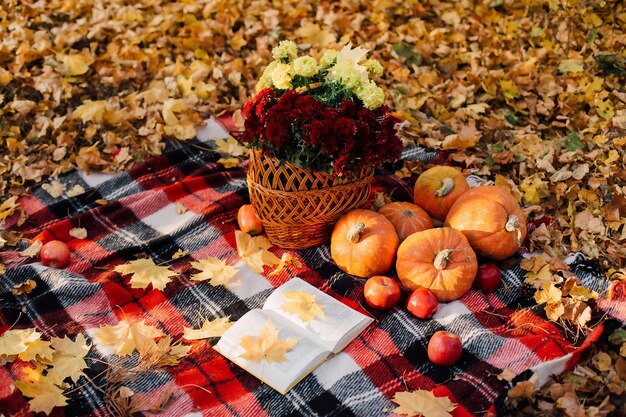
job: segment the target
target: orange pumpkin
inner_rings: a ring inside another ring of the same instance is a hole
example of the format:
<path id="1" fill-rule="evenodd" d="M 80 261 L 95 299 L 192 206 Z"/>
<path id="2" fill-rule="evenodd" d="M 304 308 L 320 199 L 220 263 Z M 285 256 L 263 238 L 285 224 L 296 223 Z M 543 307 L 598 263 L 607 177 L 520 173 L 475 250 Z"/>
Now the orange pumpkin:
<path id="1" fill-rule="evenodd" d="M 383 205 L 377 212 L 384 215 L 393 225 L 397 233 L 400 242 L 404 241 L 408 236 L 416 232 L 428 229 L 433 228 L 432 220 L 426 212 L 418 206 L 414 204 L 406 202 L 394 202 Z"/>
<path id="2" fill-rule="evenodd" d="M 445 221 L 445 225 L 461 231 L 468 239 L 471 245 L 478 254 L 492 260 L 504 260 L 515 253 L 527 235 L 526 219 L 518 203 L 512 195 L 504 188 L 496 186 L 481 186 L 472 189 L 459 198 L 452 207 Z"/>
<path id="3" fill-rule="evenodd" d="M 396 267 L 397 273 L 403 285 L 412 291 L 419 287 L 429 289 L 439 302 L 446 302 L 458 299 L 466 293 L 471 287 L 477 271 L 477 262 L 476 255 L 465 236 L 459 231 L 446 227 L 430 229 L 412 234 L 398 248 Z"/>
<path id="4" fill-rule="evenodd" d="M 443 221 L 448 213 L 449 210 L 459 196 L 469 190 L 469 186 L 463 174 L 458 168 L 447 166 L 435 166 L 423 172 L 416 181 L 414 189 L 414 202 L 428 213 L 433 218 Z"/>
<path id="5" fill-rule="evenodd" d="M 393 263 L 399 242 L 394 226 L 386 217 L 370 210 L 355 209 L 342 216 L 337 222 L 332 233 L 330 249 L 332 258 L 338 267 L 349 274 L 364 277 L 383 274 L 389 270 Z"/>

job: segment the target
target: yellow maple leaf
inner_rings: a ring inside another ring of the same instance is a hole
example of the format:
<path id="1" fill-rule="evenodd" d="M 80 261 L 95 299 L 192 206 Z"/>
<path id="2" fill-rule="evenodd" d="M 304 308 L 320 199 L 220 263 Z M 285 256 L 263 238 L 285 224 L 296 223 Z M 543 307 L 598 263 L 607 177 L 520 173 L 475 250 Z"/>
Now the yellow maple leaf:
<path id="1" fill-rule="evenodd" d="M 536 176 L 525 178 L 522 182 L 519 187 L 523 194 L 523 199 L 526 204 L 536 204 L 540 203 L 542 197 L 549 196 L 550 194 L 544 181 L 540 178 Z"/>
<path id="2" fill-rule="evenodd" d="M 475 146 L 480 139 L 482 135 L 473 125 L 468 125 L 462 127 L 458 133 L 446 136 L 443 141 L 442 144 L 443 149 L 466 149 Z"/>
<path id="3" fill-rule="evenodd" d="M 242 156 L 246 155 L 249 151 L 246 147 L 237 142 L 233 137 L 229 137 L 225 139 L 218 139 L 214 141 L 215 145 L 220 153 L 234 157 Z"/>
<path id="4" fill-rule="evenodd" d="M 332 44 L 336 42 L 336 35 L 330 32 L 327 28 L 321 29 L 318 24 L 307 21 L 308 22 L 301 22 L 301 27 L 295 31 L 296 36 L 303 38 L 303 43 L 310 44 L 316 46 L 325 46 Z"/>
<path id="5" fill-rule="evenodd" d="M 576 300 L 584 301 L 588 301 L 590 299 L 595 299 L 599 298 L 599 294 L 585 286 L 580 286 L 575 282 L 569 291 L 568 295 L 572 298 Z"/>
<path id="6" fill-rule="evenodd" d="M 12 196 L 0 204 L 0 221 L 1 221 L 12 215 L 19 206 L 19 203 L 17 203 L 17 196 Z"/>
<path id="7" fill-rule="evenodd" d="M 282 272 L 283 269 L 289 265 L 293 265 L 294 267 L 298 269 L 302 268 L 302 264 L 299 259 L 298 259 L 289 253 L 285 252 L 282 255 L 279 263 L 277 267 L 268 275 L 273 276 L 277 275 Z"/>
<path id="8" fill-rule="evenodd" d="M 451 416 L 450 411 L 454 410 L 456 406 L 448 397 L 436 397 L 432 392 L 424 390 L 416 390 L 409 392 L 397 392 L 391 400 L 399 405 L 394 410 L 395 413 L 404 414 L 411 417 L 420 415 L 426 417 L 447 417 Z"/>
<path id="9" fill-rule="evenodd" d="M 29 294 L 32 290 L 36 288 L 37 285 L 35 280 L 29 279 L 28 280 L 20 284 L 13 285 L 12 294 L 16 295 Z M 0 243 L 2 243 L 1 238 L 0 239 Z M 1 249 L 2 245 L 0 245 Z M 0 275 L 2 274 L 0 271 Z"/>
<path id="10" fill-rule="evenodd" d="M 188 250 L 186 250 L 178 249 L 172 256 L 171 260 L 175 260 L 186 256 L 189 255 L 190 251 Z"/>
<path id="11" fill-rule="evenodd" d="M 38 339 L 31 342 L 26 343 L 27 349 L 19 354 L 18 356 L 21 360 L 25 361 L 29 361 L 36 360 L 45 362 L 53 359 L 54 350 L 50 347 L 51 343 L 50 341 L 45 341 Z"/>
<path id="12" fill-rule="evenodd" d="M 297 315 L 302 322 L 307 322 L 319 317 L 324 318 L 324 307 L 317 303 L 315 295 L 302 291 L 288 291 L 283 293 L 285 300 L 281 307 L 283 311 Z"/>
<path id="13" fill-rule="evenodd" d="M 53 408 L 58 406 L 61 407 L 67 405 L 67 399 L 63 394 L 63 390 L 54 383 L 51 377 L 42 376 L 34 381 L 16 381 L 15 386 L 21 391 L 24 396 L 31 398 L 29 401 L 29 407 L 31 412 L 42 412 L 49 415 Z"/>
<path id="14" fill-rule="evenodd" d="M 239 159 L 235 158 L 221 158 L 216 162 L 221 164 L 225 167 L 224 168 L 228 169 L 236 167 L 239 165 Z"/>
<path id="15" fill-rule="evenodd" d="M 77 239 L 83 239 L 87 238 L 87 230 L 84 228 L 73 228 L 69 231 L 69 235 Z"/>
<path id="16" fill-rule="evenodd" d="M 27 257 L 36 257 L 39 253 L 43 245 L 43 244 L 40 240 L 36 240 L 32 242 L 32 243 L 29 247 L 24 250 L 20 252 L 19 251 L 20 256 Z"/>
<path id="17" fill-rule="evenodd" d="M 242 259 L 254 272 L 263 273 L 263 266 L 273 266 L 279 263 L 280 259 L 275 255 L 267 250 L 273 245 L 266 237 L 262 236 L 253 237 L 246 233 L 236 230 L 235 233 L 238 254 Z"/>
<path id="18" fill-rule="evenodd" d="M 207 338 L 220 336 L 234 324 L 229 321 L 229 317 L 224 317 L 222 318 L 217 318 L 211 321 L 205 320 L 200 329 L 196 329 L 184 327 L 184 334 L 182 337 L 187 340 L 198 340 Z"/>
<path id="19" fill-rule="evenodd" d="M 565 308 L 561 301 L 546 304 L 544 308 L 547 318 L 552 321 L 556 321 L 561 318 L 561 317 L 565 312 Z"/>
<path id="20" fill-rule="evenodd" d="M 52 362 L 52 368 L 48 369 L 48 374 L 56 383 L 61 384 L 68 376 L 73 382 L 77 382 L 81 375 L 83 375 L 83 369 L 87 368 L 84 358 L 91 348 L 87 343 L 84 335 L 78 334 L 73 342 L 67 335 L 62 338 L 54 337 L 51 339 L 52 347 L 56 350 Z"/>
<path id="21" fill-rule="evenodd" d="M 230 265 L 227 265 L 226 262 L 218 258 L 211 256 L 205 259 L 195 262 L 190 262 L 192 267 L 201 271 L 200 273 L 194 274 L 190 278 L 196 281 L 202 281 L 209 280 L 209 283 L 213 286 L 224 285 L 230 281 L 238 272 L 236 268 Z"/>
<path id="22" fill-rule="evenodd" d="M 187 106 L 184 99 L 166 99 L 163 105 L 162 111 L 163 119 L 168 126 L 174 126 L 179 125 L 180 121 L 175 113 L 184 112 L 187 108 Z"/>
<path id="23" fill-rule="evenodd" d="M 65 75 L 72 76 L 76 76 L 85 74 L 89 69 L 90 65 L 95 61 L 95 58 L 91 55 L 80 53 L 76 53 L 74 54 L 61 54 L 57 55 L 57 59 L 64 65 L 61 68 L 61 72 Z"/>
<path id="24" fill-rule="evenodd" d="M 45 183 L 41 185 L 41 188 L 45 190 L 51 197 L 56 198 L 62 196 L 65 191 L 66 187 L 64 184 L 57 180 L 54 180 L 49 183 Z"/>
<path id="25" fill-rule="evenodd" d="M 137 350 L 140 354 L 147 351 L 156 344 L 154 339 L 165 335 L 160 329 L 153 326 L 148 325 L 143 321 L 131 325 L 128 321 L 124 320 L 114 326 L 108 325 L 103 325 L 93 334 L 100 344 L 104 345 L 113 346 L 116 354 L 120 356 L 127 355 L 131 355 L 134 350 Z"/>
<path id="26" fill-rule="evenodd" d="M 240 345 L 246 351 L 240 356 L 245 359 L 254 362 L 260 362 L 264 360 L 269 363 L 276 362 L 286 362 L 285 353 L 292 349 L 295 345 L 299 343 L 298 339 L 293 338 L 279 339 L 279 332 L 274 326 L 272 322 L 268 321 L 259 332 L 258 336 L 243 336 L 240 341 Z"/>
<path id="27" fill-rule="evenodd" d="M 18 355 L 28 349 L 28 344 L 36 341 L 40 339 L 41 334 L 33 328 L 29 328 L 27 329 L 21 329 L 7 330 L 0 338 L 0 356 L 7 356 Z"/>
<path id="28" fill-rule="evenodd" d="M 503 94 L 506 99 L 514 99 L 519 97 L 520 95 L 519 91 L 514 81 L 510 80 L 501 80 L 500 82 L 500 86 L 502 90 Z"/>
<path id="29" fill-rule="evenodd" d="M 148 258 L 146 259 L 140 259 L 132 261 L 126 264 L 116 266 L 114 271 L 123 275 L 132 274 L 130 282 L 132 288 L 140 288 L 145 289 L 151 284 L 153 288 L 162 291 L 171 280 L 171 277 L 176 276 L 176 272 L 172 271 L 166 266 L 157 266 L 152 259 Z"/>
<path id="30" fill-rule="evenodd" d="M 537 272 L 527 271 L 524 282 L 533 286 L 536 288 L 539 288 L 546 283 L 551 282 L 559 282 L 563 280 L 560 277 L 553 275 L 548 264 L 544 264 Z"/>
<path id="31" fill-rule="evenodd" d="M 96 123 L 103 123 L 105 120 L 108 121 L 112 118 L 115 119 L 113 115 L 115 112 L 108 104 L 105 100 L 98 100 L 94 101 L 90 100 L 86 100 L 83 104 L 77 107 L 73 112 L 73 117 L 79 117 L 85 123 L 89 121 Z"/>
<path id="32" fill-rule="evenodd" d="M 547 282 L 542 285 L 540 289 L 535 292 L 534 296 L 535 300 L 538 304 L 547 303 L 556 303 L 561 302 L 562 294 L 561 290 L 557 288 L 552 282 Z"/>

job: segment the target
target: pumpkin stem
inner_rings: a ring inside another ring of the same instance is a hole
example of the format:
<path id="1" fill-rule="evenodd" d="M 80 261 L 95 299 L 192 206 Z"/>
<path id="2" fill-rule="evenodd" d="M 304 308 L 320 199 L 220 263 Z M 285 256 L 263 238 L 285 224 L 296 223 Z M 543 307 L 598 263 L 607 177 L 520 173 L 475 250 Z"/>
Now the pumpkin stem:
<path id="1" fill-rule="evenodd" d="M 518 216 L 512 214 L 507 217 L 507 221 L 505 225 L 505 229 L 507 232 L 511 232 L 515 231 L 517 232 L 516 237 L 516 243 L 521 243 L 521 235 L 522 235 L 521 231 L 519 227 L 520 225 Z"/>
<path id="2" fill-rule="evenodd" d="M 352 242 L 355 243 L 359 242 L 361 234 L 365 229 L 365 224 L 361 222 L 360 222 L 353 225 L 349 231 L 348 231 L 347 235 L 347 239 Z"/>
<path id="3" fill-rule="evenodd" d="M 386 203 L 384 195 L 382 192 L 378 192 L 374 193 L 374 201 L 372 207 L 372 211 L 377 211 L 385 205 Z"/>
<path id="4" fill-rule="evenodd" d="M 451 258 L 451 254 L 453 253 L 453 249 L 444 249 L 440 251 L 439 251 L 436 256 L 433 262 L 434 267 L 438 270 L 442 270 L 446 268 L 447 265 Z"/>
<path id="5" fill-rule="evenodd" d="M 443 197 L 450 193 L 454 188 L 455 184 L 453 179 L 449 177 L 447 177 L 443 179 L 441 187 L 435 192 L 435 196 L 439 197 Z"/>

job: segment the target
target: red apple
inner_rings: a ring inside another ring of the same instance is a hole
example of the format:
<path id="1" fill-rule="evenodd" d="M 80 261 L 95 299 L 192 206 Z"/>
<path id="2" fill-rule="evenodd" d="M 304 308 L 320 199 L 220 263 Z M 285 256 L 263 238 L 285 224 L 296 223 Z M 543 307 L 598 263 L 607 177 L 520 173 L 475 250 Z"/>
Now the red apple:
<path id="1" fill-rule="evenodd" d="M 69 264 L 71 252 L 68 247 L 64 242 L 57 240 L 52 240 L 42 246 L 40 252 L 40 259 L 43 265 L 52 267 L 53 268 L 64 268 Z"/>
<path id="2" fill-rule="evenodd" d="M 429 360 L 433 363 L 437 365 L 449 367 L 455 364 L 460 358 L 462 354 L 462 345 L 458 336 L 448 331 L 437 331 L 431 338 L 428 344 L 427 351 Z"/>
<path id="3" fill-rule="evenodd" d="M 238 224 L 241 231 L 249 234 L 254 236 L 262 233 L 263 229 L 263 225 L 262 220 L 258 217 L 254 208 L 251 204 L 247 204 L 240 207 L 237 218 Z"/>
<path id="4" fill-rule="evenodd" d="M 500 287 L 502 280 L 500 269 L 494 264 L 490 263 L 480 264 L 473 284 L 473 286 L 481 291 L 486 294 L 491 293 Z"/>
<path id="5" fill-rule="evenodd" d="M 373 308 L 381 310 L 385 310 L 390 308 L 396 304 L 399 300 L 401 295 L 401 289 L 398 283 L 394 279 L 383 276 L 373 276 L 367 280 L 364 287 L 364 294 L 367 304 Z"/>
<path id="6" fill-rule="evenodd" d="M 422 319 L 428 319 L 433 317 L 438 310 L 438 302 L 435 296 L 426 288 L 419 287 L 413 291 L 408 300 L 407 309 L 415 316 Z"/>

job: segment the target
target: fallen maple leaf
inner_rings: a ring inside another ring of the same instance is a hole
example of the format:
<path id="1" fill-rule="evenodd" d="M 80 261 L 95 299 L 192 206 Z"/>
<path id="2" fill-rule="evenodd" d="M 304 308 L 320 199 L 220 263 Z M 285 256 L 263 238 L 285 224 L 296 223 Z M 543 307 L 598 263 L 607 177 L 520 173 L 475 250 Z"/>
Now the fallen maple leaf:
<path id="1" fill-rule="evenodd" d="M 50 340 L 55 351 L 52 362 L 52 368 L 48 370 L 48 375 L 56 382 L 60 384 L 68 377 L 74 382 L 77 382 L 81 375 L 83 375 L 83 369 L 87 368 L 84 358 L 91 348 L 87 343 L 84 335 L 78 333 L 74 342 L 66 336 L 62 338 L 54 337 Z"/>
<path id="2" fill-rule="evenodd" d="M 87 238 L 87 230 L 84 228 L 74 228 L 69 231 L 69 235 L 77 239 L 83 239 Z"/>
<path id="3" fill-rule="evenodd" d="M 394 410 L 395 413 L 404 414 L 410 417 L 416 416 L 433 417 L 447 417 L 451 416 L 450 411 L 454 410 L 456 406 L 448 397 L 437 397 L 431 392 L 422 389 L 409 392 L 396 392 L 392 401 L 399 405 Z"/>
<path id="4" fill-rule="evenodd" d="M 37 285 L 35 281 L 31 279 L 30 279 L 22 283 L 14 285 L 12 290 L 12 294 L 17 295 L 29 294 L 33 289 L 35 289 Z"/>
<path id="5" fill-rule="evenodd" d="M 228 169 L 236 167 L 239 165 L 239 159 L 235 158 L 221 158 L 216 162 L 221 164 L 225 167 L 224 168 Z"/>
<path id="6" fill-rule="evenodd" d="M 0 206 L 0 221 L 1 221 L 12 215 L 19 206 L 19 203 L 17 203 L 17 196 L 12 196 L 3 202 Z"/>
<path id="7" fill-rule="evenodd" d="M 299 259 L 298 259 L 289 253 L 285 252 L 282 255 L 279 263 L 277 267 L 268 275 L 273 276 L 280 274 L 284 268 L 288 265 L 292 265 L 298 269 L 302 268 L 302 264 Z"/>
<path id="8" fill-rule="evenodd" d="M 124 320 L 113 326 L 109 325 L 103 325 L 93 334 L 100 344 L 104 345 L 113 346 L 116 354 L 120 356 L 125 355 L 131 355 L 135 349 L 140 353 L 145 352 L 155 345 L 155 338 L 161 337 L 165 335 L 161 330 L 153 326 L 148 325 L 143 321 L 131 325 L 128 321 Z"/>
<path id="9" fill-rule="evenodd" d="M 288 291 L 283 293 L 285 300 L 281 307 L 283 311 L 294 314 L 300 318 L 304 322 L 308 322 L 313 320 L 317 317 L 324 317 L 324 310 L 322 306 L 316 302 L 316 298 L 315 295 L 302 291 Z"/>
<path id="10" fill-rule="evenodd" d="M 86 190 L 81 185 L 77 184 L 65 193 L 69 197 L 75 197 L 75 196 L 83 194 Z"/>
<path id="11" fill-rule="evenodd" d="M 467 126 L 463 126 L 459 132 L 459 133 L 450 135 L 445 137 L 442 143 L 442 147 L 447 150 L 458 149 L 460 150 L 469 148 L 475 146 L 480 139 L 482 135 L 472 124 Z"/>
<path id="12" fill-rule="evenodd" d="M 538 304 L 547 303 L 557 303 L 561 301 L 562 295 L 562 291 L 555 286 L 551 281 L 547 283 L 543 284 L 541 288 L 535 292 L 534 296 L 535 300 Z"/>
<path id="13" fill-rule="evenodd" d="M 65 75 L 72 76 L 76 76 L 85 74 L 89 69 L 90 65 L 95 61 L 95 58 L 91 55 L 79 53 L 73 54 L 66 54 L 68 55 L 61 54 L 57 55 L 57 59 L 63 64 L 61 68 L 61 72 Z"/>
<path id="14" fill-rule="evenodd" d="M 31 361 L 36 360 L 42 362 L 50 361 L 53 357 L 54 351 L 51 347 L 51 342 L 38 339 L 31 342 L 26 342 L 27 349 L 18 355 L 19 359 L 26 361 Z"/>
<path id="15" fill-rule="evenodd" d="M 299 343 L 299 340 L 295 338 L 279 339 L 279 332 L 274 326 L 272 322 L 268 321 L 261 329 L 258 336 L 242 336 L 240 344 L 245 351 L 241 356 L 245 359 L 254 362 L 260 362 L 264 360 L 269 363 L 276 362 L 286 362 L 285 353 Z"/>
<path id="16" fill-rule="evenodd" d="M 202 281 L 209 280 L 209 283 L 213 286 L 224 285 L 228 283 L 238 272 L 236 268 L 226 264 L 226 262 L 215 257 L 207 257 L 209 258 L 195 262 L 190 262 L 192 267 L 201 271 L 200 273 L 194 274 L 190 278 L 196 281 Z"/>
<path id="17" fill-rule="evenodd" d="M 59 407 L 67 405 L 67 399 L 63 394 L 63 390 L 55 384 L 51 377 L 41 376 L 40 378 L 34 381 L 16 381 L 15 386 L 21 391 L 24 396 L 31 398 L 29 401 L 29 407 L 31 412 L 42 412 L 49 415 L 53 408 L 59 406 Z"/>
<path id="18" fill-rule="evenodd" d="M 267 237 L 261 236 L 253 237 L 246 233 L 236 230 L 235 233 L 238 254 L 242 259 L 253 271 L 262 274 L 264 266 L 272 266 L 277 264 L 281 261 L 277 256 L 267 250 L 272 246 L 272 244 Z"/>
<path id="19" fill-rule="evenodd" d="M 132 274 L 130 282 L 132 288 L 140 288 L 145 289 L 151 284 L 153 288 L 162 291 L 171 280 L 171 277 L 176 276 L 176 272 L 169 270 L 169 267 L 156 265 L 152 259 L 148 258 L 146 259 L 140 259 L 132 261 L 126 264 L 116 266 L 114 271 L 124 275 Z"/>
<path id="20" fill-rule="evenodd" d="M 234 157 L 243 156 L 247 154 L 248 150 L 245 146 L 242 145 L 238 142 L 232 137 L 229 137 L 225 139 L 218 139 L 214 142 L 217 149 L 220 153 Z"/>
<path id="21" fill-rule="evenodd" d="M 234 324 L 229 321 L 229 317 L 224 317 L 222 318 L 217 318 L 211 321 L 205 320 L 200 329 L 196 329 L 184 327 L 184 334 L 182 337 L 187 340 L 198 340 L 207 338 L 220 336 Z"/>
<path id="22" fill-rule="evenodd" d="M 40 339 L 41 334 L 33 328 L 29 328 L 27 329 L 21 329 L 7 330 L 0 338 L 0 357 L 7 356 L 17 355 L 28 350 L 28 344 Z"/>
<path id="23" fill-rule="evenodd" d="M 172 260 L 178 259 L 186 256 L 189 255 L 190 251 L 189 250 L 185 250 L 179 249 L 172 255 Z"/>

